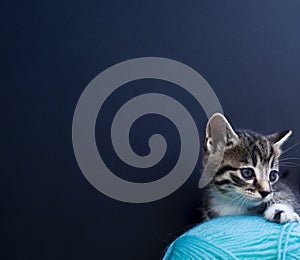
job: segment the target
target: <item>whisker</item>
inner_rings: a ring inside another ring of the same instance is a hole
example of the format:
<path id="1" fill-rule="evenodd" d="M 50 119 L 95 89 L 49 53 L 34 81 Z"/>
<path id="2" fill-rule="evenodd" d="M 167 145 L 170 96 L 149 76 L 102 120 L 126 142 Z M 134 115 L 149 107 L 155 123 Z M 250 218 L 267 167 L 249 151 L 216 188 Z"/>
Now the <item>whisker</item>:
<path id="1" fill-rule="evenodd" d="M 247 202 L 246 198 L 243 198 L 241 204 L 242 207 L 244 207 L 248 205 L 248 200 Z"/>
<path id="2" fill-rule="evenodd" d="M 242 205 L 242 203 L 241 203 L 243 199 L 242 197 L 237 197 L 237 199 L 236 199 L 234 204 L 231 206 L 235 209 L 240 208 Z"/>
<path id="3" fill-rule="evenodd" d="M 240 206 L 241 197 L 240 196 L 236 196 L 238 197 L 235 197 L 230 201 L 229 206 L 233 208 L 234 209 L 239 208 Z"/>
<path id="4" fill-rule="evenodd" d="M 296 164 L 300 164 L 298 162 L 294 162 L 290 161 L 291 162 L 286 161 L 284 162 L 279 162 L 280 165 L 289 164 L 295 165 Z"/>
<path id="5" fill-rule="evenodd" d="M 296 167 L 300 166 L 300 164 L 296 164 L 286 165 L 282 165 L 281 163 L 280 167 Z"/>
<path id="6" fill-rule="evenodd" d="M 283 161 L 292 160 L 300 160 L 300 158 L 294 157 L 287 157 L 283 158 L 280 158 L 279 161 Z"/>
<path id="7" fill-rule="evenodd" d="M 282 155 L 289 151 L 300 144 L 300 142 L 297 142 L 297 143 L 289 147 L 281 152 L 281 156 Z"/>

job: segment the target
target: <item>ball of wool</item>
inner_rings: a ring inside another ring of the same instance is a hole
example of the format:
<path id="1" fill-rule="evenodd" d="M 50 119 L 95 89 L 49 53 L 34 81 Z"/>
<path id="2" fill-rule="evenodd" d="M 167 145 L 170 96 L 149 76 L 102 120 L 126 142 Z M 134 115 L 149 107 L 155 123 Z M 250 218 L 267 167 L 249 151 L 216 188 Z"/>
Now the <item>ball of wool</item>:
<path id="1" fill-rule="evenodd" d="M 291 222 L 283 225 L 267 221 L 263 217 L 255 216 L 229 216 L 216 218 L 198 225 L 185 233 L 174 241 L 169 247 L 166 252 L 163 260 L 196 259 L 300 259 L 300 223 L 295 222 Z"/>

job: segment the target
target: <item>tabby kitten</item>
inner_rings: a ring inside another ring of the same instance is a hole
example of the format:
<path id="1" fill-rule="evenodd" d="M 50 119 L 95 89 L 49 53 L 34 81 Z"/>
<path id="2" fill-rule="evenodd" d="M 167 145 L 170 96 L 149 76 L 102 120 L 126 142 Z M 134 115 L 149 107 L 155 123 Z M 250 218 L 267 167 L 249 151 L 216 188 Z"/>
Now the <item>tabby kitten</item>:
<path id="1" fill-rule="evenodd" d="M 204 188 L 204 193 L 202 205 L 203 217 L 205 221 L 217 216 L 254 214 L 263 215 L 267 220 L 282 223 L 300 220 L 299 215 L 295 212 L 299 210 L 299 206 L 293 193 L 287 186 L 279 181 L 279 159 L 281 152 L 280 146 L 288 139 L 292 131 L 287 131 L 270 135 L 264 136 L 254 132 L 242 130 L 234 131 L 226 119 L 222 114 L 217 113 L 210 118 L 206 129 L 206 136 L 203 149 L 203 166 L 208 168 L 212 179 L 208 185 Z"/>

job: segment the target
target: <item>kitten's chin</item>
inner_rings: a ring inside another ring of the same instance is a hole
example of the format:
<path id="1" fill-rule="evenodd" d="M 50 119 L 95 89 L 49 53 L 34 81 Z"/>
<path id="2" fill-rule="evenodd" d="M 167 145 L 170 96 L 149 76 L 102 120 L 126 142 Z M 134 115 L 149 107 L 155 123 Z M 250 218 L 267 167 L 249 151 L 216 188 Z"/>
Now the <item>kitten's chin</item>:
<path id="1" fill-rule="evenodd" d="M 248 204 L 251 204 L 253 206 L 258 206 L 264 202 L 260 199 L 254 198 L 252 198 L 251 200 L 250 198 L 250 203 Z"/>
<path id="2" fill-rule="evenodd" d="M 246 199 L 249 201 L 247 202 L 253 206 L 257 206 L 261 205 L 261 204 L 266 202 L 270 200 L 272 198 L 268 198 L 267 200 L 267 197 L 264 199 L 252 196 L 246 196 Z"/>
<path id="3" fill-rule="evenodd" d="M 273 195 L 271 194 L 269 195 L 263 199 L 262 198 L 261 202 L 266 203 L 270 201 L 272 199 Z"/>
<path id="4" fill-rule="evenodd" d="M 249 199 L 253 204 L 254 205 L 260 205 L 260 204 L 269 202 L 272 199 L 273 195 L 271 194 L 270 193 L 267 197 L 263 198 L 252 197 L 248 197 L 248 201 Z"/>

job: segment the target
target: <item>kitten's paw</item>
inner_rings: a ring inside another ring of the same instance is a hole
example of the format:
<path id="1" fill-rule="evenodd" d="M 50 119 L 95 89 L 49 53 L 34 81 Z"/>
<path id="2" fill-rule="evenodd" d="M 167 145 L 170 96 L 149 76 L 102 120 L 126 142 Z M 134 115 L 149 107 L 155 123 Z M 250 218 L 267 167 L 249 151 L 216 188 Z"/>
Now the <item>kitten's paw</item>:
<path id="1" fill-rule="evenodd" d="M 273 204 L 275 205 L 271 205 L 264 213 L 265 218 L 270 221 L 280 223 L 285 223 L 289 222 L 300 221 L 300 218 L 298 214 L 294 212 L 294 210 L 290 207 L 286 205 L 282 204 Z"/>

